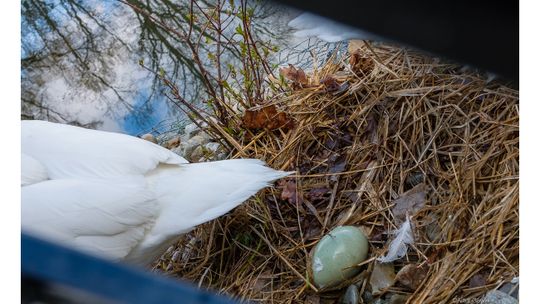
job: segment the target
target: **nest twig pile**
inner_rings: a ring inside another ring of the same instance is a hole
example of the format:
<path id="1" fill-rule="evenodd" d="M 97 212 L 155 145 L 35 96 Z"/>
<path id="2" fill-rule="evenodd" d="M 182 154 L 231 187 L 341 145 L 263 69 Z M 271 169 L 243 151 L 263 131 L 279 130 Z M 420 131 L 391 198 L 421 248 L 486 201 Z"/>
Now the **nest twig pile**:
<path id="1" fill-rule="evenodd" d="M 167 256 L 158 264 L 158 268 L 172 261 L 171 273 L 212 289 L 247 300 L 274 303 L 305 303 L 334 302 L 344 291 L 319 293 L 309 282 L 307 267 L 309 252 L 324 234 L 339 225 L 361 225 L 370 240 L 369 263 L 362 264 L 362 276 L 357 283 L 363 294 L 370 291 L 369 279 L 377 258 L 388 250 L 389 232 L 396 229 L 395 202 L 408 191 L 420 185 L 426 195 L 421 207 L 412 214 L 415 242 L 405 257 L 394 262 L 396 269 L 412 263 L 425 269 L 421 282 L 413 288 L 396 283 L 376 294 L 375 298 L 390 294 L 405 295 L 410 303 L 444 303 L 456 298 L 477 297 L 519 275 L 519 234 L 518 209 L 519 165 L 518 92 L 497 82 L 490 83 L 475 73 L 463 71 L 458 67 L 411 51 L 390 46 L 355 43 L 348 62 L 334 58 L 307 75 L 307 82 L 301 79 L 288 94 L 272 101 L 272 105 L 289 115 L 295 126 L 274 130 L 247 130 L 238 140 L 244 148 L 235 155 L 264 159 L 272 168 L 297 171 L 297 175 L 280 182 L 272 189 L 267 189 L 229 214 L 202 226 L 183 238 L 179 245 L 184 248 L 180 256 Z"/>

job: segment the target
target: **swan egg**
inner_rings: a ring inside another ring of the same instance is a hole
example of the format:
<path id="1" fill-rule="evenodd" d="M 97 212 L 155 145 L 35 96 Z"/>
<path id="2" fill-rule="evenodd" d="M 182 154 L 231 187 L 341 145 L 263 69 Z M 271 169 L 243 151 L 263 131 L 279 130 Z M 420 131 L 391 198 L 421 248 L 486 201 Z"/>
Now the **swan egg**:
<path id="1" fill-rule="evenodd" d="M 310 271 L 312 275 L 313 281 L 318 288 L 327 288 L 335 286 L 353 277 L 359 273 L 359 269 L 354 267 L 362 262 L 367 258 L 368 248 L 368 241 L 365 235 L 359 228 L 352 226 L 338 226 L 332 230 L 320 240 L 312 252 L 311 267 Z"/>

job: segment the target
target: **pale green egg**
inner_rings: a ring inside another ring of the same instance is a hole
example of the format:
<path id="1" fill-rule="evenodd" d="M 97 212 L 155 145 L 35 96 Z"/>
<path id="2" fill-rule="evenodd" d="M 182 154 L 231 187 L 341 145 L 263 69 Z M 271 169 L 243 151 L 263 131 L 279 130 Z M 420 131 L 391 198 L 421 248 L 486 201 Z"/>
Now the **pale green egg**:
<path id="1" fill-rule="evenodd" d="M 313 281 L 317 287 L 323 289 L 335 286 L 353 277 L 359 273 L 359 268 L 354 266 L 366 260 L 369 246 L 367 238 L 359 228 L 352 226 L 338 226 L 321 239 L 312 252 L 311 261 L 311 271 Z"/>

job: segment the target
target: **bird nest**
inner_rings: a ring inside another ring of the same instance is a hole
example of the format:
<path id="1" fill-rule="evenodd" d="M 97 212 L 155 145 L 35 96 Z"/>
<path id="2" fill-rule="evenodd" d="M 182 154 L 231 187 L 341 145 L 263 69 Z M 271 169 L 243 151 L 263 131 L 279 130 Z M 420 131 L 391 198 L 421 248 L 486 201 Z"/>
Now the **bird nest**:
<path id="1" fill-rule="evenodd" d="M 201 226 L 182 238 L 177 250 L 164 255 L 156 267 L 170 274 L 194 282 L 200 286 L 244 300 L 273 303 L 334 303 L 345 290 L 320 292 L 310 282 L 308 267 L 309 254 L 320 238 L 337 225 L 352 225 L 362 227 L 370 242 L 368 261 L 359 266 L 361 273 L 354 280 L 366 302 L 396 294 L 412 303 L 439 303 L 478 297 L 519 275 L 519 220 L 518 216 L 519 174 L 519 100 L 517 91 L 499 82 L 489 82 L 473 71 L 413 51 L 382 44 L 377 46 L 354 41 L 350 46 L 347 58 L 339 59 L 334 56 L 308 74 L 290 67 L 281 71 L 290 88 L 264 107 L 274 107 L 287 122 L 281 127 L 247 129 L 236 139 L 242 148 L 234 157 L 252 157 L 265 160 L 272 168 L 297 171 L 294 175 L 277 183 L 225 216 Z M 393 262 L 395 273 L 407 265 L 414 265 L 416 284 L 406 284 L 402 278 L 374 292 L 372 277 L 378 257 L 386 254 L 391 234 L 405 213 L 412 218 L 415 241 L 404 257 Z"/>

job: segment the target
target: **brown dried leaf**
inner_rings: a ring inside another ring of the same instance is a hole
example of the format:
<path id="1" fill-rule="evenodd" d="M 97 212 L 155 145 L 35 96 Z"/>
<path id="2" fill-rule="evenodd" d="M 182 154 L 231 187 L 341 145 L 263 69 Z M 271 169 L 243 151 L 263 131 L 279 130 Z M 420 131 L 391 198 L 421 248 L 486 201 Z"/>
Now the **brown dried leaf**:
<path id="1" fill-rule="evenodd" d="M 306 240 L 315 239 L 319 240 L 321 233 L 321 226 L 319 222 L 311 220 L 312 221 L 304 221 L 303 223 L 303 227 L 304 237 Z"/>
<path id="2" fill-rule="evenodd" d="M 246 110 L 243 117 L 243 127 L 249 129 L 255 130 L 260 129 L 274 130 L 282 128 L 288 130 L 292 128 L 293 124 L 292 120 L 286 113 L 282 112 L 278 112 L 275 105 L 272 105 L 256 110 Z"/>
<path id="3" fill-rule="evenodd" d="M 472 288 L 481 287 L 486 285 L 489 274 L 490 273 L 485 272 L 481 272 L 472 276 L 469 280 L 469 287 Z"/>
<path id="4" fill-rule="evenodd" d="M 339 155 L 335 153 L 330 156 L 328 160 L 328 164 L 329 168 L 328 173 L 340 173 L 344 171 L 346 166 L 347 166 L 347 159 L 346 155 Z M 331 181 L 337 181 L 337 175 L 331 175 L 330 178 Z"/>
<path id="5" fill-rule="evenodd" d="M 440 248 L 434 250 L 429 254 L 427 262 L 429 263 L 427 264 L 432 264 L 436 262 L 438 260 L 444 255 L 445 250 L 444 248 Z"/>
<path id="6" fill-rule="evenodd" d="M 329 161 L 329 165 L 330 167 L 328 172 L 331 173 L 339 173 L 344 171 L 347 164 L 347 159 L 345 155 L 341 155 L 341 156 L 335 158 L 330 158 Z"/>
<path id="7" fill-rule="evenodd" d="M 362 75 L 366 75 L 370 74 L 373 70 L 375 66 L 373 59 L 365 55 L 360 51 L 362 50 L 357 50 L 352 53 L 351 54 L 350 61 L 349 61 L 351 68 L 353 71 Z"/>
<path id="8" fill-rule="evenodd" d="M 334 92 L 340 89 L 340 86 L 336 79 L 332 76 L 328 75 L 330 76 L 327 76 L 320 81 L 320 83 L 324 85 L 326 93 L 327 92 Z"/>
<path id="9" fill-rule="evenodd" d="M 374 116 L 376 115 L 372 113 L 370 114 L 369 114 L 366 120 L 367 120 L 367 125 L 362 136 L 362 140 L 363 144 L 367 145 L 370 144 L 378 144 L 379 140 L 378 127 L 379 129 L 379 120 Z"/>
<path id="10" fill-rule="evenodd" d="M 379 263 L 375 263 L 370 279 L 370 283 L 372 290 L 372 294 L 376 294 L 389 287 L 393 285 L 395 280 L 396 275 L 394 271 L 394 265 L 390 263 L 385 263 L 383 264 Z"/>
<path id="11" fill-rule="evenodd" d="M 417 267 L 420 265 L 414 264 L 408 264 L 403 267 L 396 275 L 396 281 L 397 281 L 404 286 L 412 290 L 416 290 L 420 285 L 427 275 L 428 267 L 425 265 L 421 267 Z"/>
<path id="12" fill-rule="evenodd" d="M 297 195 L 296 186 L 296 182 L 293 180 L 284 181 L 286 180 L 280 180 L 278 183 L 278 187 L 282 189 L 281 198 L 282 200 L 286 200 L 290 203 L 292 204 L 296 204 L 297 203 L 297 199 L 301 201 L 302 201 L 302 198 Z"/>
<path id="13" fill-rule="evenodd" d="M 315 201 L 323 199 L 325 194 L 329 192 L 330 190 L 329 188 L 325 187 L 317 187 L 319 188 L 314 188 L 309 191 L 307 195 L 307 196 L 311 201 Z"/>
<path id="14" fill-rule="evenodd" d="M 296 69 L 292 64 L 289 64 L 289 67 L 284 67 L 279 69 L 280 75 L 296 84 L 300 84 L 304 86 L 308 84 L 308 80 L 306 75 L 304 71 L 300 68 Z"/>
<path id="15" fill-rule="evenodd" d="M 325 148 L 328 149 L 328 150 L 324 150 L 323 151 L 328 153 L 329 155 L 330 151 L 329 150 L 334 150 L 338 145 L 339 141 L 337 136 L 332 136 L 335 134 L 331 134 L 326 140 L 324 143 Z"/>
<path id="16" fill-rule="evenodd" d="M 405 221 L 407 212 L 411 216 L 415 215 L 417 211 L 424 207 L 426 199 L 426 193 L 428 189 L 427 184 L 421 183 L 416 186 L 408 191 L 402 194 L 399 198 L 394 201 L 395 205 L 392 210 L 397 225 L 399 225 Z"/>
<path id="17" fill-rule="evenodd" d="M 350 86 L 348 82 L 345 82 L 341 84 L 338 90 L 333 93 L 333 95 L 337 95 L 342 93 L 346 91 Z"/>

